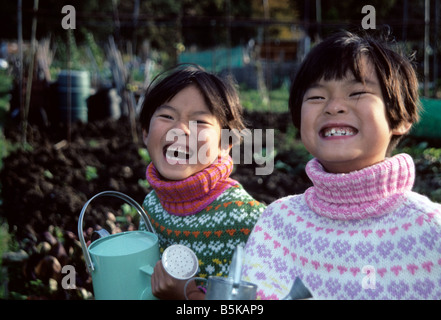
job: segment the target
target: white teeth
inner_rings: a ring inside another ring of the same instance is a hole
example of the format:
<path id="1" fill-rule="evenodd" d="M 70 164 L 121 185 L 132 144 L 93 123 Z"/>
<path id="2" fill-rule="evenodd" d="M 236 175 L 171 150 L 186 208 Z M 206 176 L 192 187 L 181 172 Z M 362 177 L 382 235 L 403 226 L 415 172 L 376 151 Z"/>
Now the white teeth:
<path id="1" fill-rule="evenodd" d="M 348 128 L 327 128 L 329 129 L 325 129 L 323 133 L 324 137 L 335 136 L 350 136 L 355 135 L 355 133 L 352 129 Z"/>
<path id="2" fill-rule="evenodd" d="M 180 146 L 175 146 L 171 145 L 173 146 L 168 147 L 165 154 L 167 158 L 174 160 L 187 160 L 190 156 L 191 155 L 187 152 L 186 151 L 184 147 Z"/>

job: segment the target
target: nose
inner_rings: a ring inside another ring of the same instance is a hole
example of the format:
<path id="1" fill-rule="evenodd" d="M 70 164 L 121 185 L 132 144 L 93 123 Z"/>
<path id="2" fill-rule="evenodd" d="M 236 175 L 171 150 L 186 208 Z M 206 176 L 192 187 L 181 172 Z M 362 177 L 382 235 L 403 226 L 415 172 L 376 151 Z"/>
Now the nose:
<path id="1" fill-rule="evenodd" d="M 334 97 L 334 98 L 329 99 L 325 106 L 324 111 L 324 113 L 328 115 L 332 115 L 343 114 L 347 112 L 347 107 L 345 103 L 344 99 Z"/>
<path id="2" fill-rule="evenodd" d="M 176 121 L 171 131 L 175 136 L 189 136 L 191 131 L 191 122 L 180 121 Z"/>

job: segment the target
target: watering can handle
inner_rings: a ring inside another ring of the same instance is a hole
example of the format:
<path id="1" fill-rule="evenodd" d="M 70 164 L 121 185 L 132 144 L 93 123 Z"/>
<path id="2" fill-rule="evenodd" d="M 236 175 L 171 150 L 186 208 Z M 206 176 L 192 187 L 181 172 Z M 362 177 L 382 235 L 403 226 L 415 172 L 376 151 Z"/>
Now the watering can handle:
<path id="1" fill-rule="evenodd" d="M 94 267 L 84 238 L 83 229 L 83 219 L 87 208 L 91 201 L 98 197 L 103 196 L 111 196 L 119 198 L 125 201 L 134 207 L 144 220 L 146 227 L 151 233 L 156 234 L 151 223 L 142 207 L 134 200 L 128 196 L 122 193 L 115 191 L 104 191 L 95 195 L 87 201 L 83 207 L 79 218 L 78 225 L 78 234 L 81 244 L 87 267 L 90 273 L 94 270 Z"/>

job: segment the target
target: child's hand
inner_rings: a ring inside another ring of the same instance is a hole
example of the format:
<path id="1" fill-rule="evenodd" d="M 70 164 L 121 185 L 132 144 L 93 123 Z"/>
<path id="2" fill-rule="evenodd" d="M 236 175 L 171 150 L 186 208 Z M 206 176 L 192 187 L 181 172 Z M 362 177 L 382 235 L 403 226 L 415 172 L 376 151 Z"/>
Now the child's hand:
<path id="1" fill-rule="evenodd" d="M 179 300 L 185 300 L 184 289 L 187 280 L 181 280 L 174 278 L 166 272 L 162 264 L 161 259 L 155 264 L 154 272 L 151 278 L 151 286 L 153 295 L 160 299 Z M 195 281 L 190 281 L 187 287 L 187 296 L 189 300 L 197 300 L 205 298 L 205 294 L 200 291 L 196 286 Z"/>
<path id="2" fill-rule="evenodd" d="M 171 299 L 180 300 L 185 299 L 184 292 L 185 281 L 176 279 L 169 275 L 165 270 L 162 264 L 161 259 L 155 264 L 154 272 L 151 278 L 151 282 L 152 292 L 157 298 L 162 299 Z"/>

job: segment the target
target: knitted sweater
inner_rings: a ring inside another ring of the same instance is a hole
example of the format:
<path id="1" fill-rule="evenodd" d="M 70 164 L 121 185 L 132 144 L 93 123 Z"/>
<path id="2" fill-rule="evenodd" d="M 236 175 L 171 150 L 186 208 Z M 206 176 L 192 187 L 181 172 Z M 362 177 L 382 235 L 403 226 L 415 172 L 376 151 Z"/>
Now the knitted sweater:
<path id="1" fill-rule="evenodd" d="M 316 299 L 441 299 L 441 205 L 431 202 L 428 198 L 411 191 L 414 180 L 414 163 L 409 155 L 400 154 L 370 167 L 347 174 L 328 174 L 315 158 L 307 163 L 306 171 L 314 185 L 303 194 L 285 197 L 271 204 L 262 215 L 249 238 L 245 250 L 244 280 L 258 284 L 258 299 L 279 299 L 286 296 L 296 277 L 300 278 Z"/>
<path id="2" fill-rule="evenodd" d="M 211 275 L 220 276 L 227 276 L 233 252 L 238 244 L 245 245 L 250 233 L 261 214 L 264 210 L 265 206 L 252 198 L 239 183 L 226 190 L 214 201 L 201 211 L 193 215 L 187 216 L 172 215 L 163 208 L 155 191 L 150 192 L 143 201 L 143 206 L 158 235 L 161 254 L 169 246 L 173 244 L 184 244 L 193 250 L 199 259 L 199 277 L 206 277 Z M 145 225 L 141 222 L 140 229 L 145 229 Z"/>

